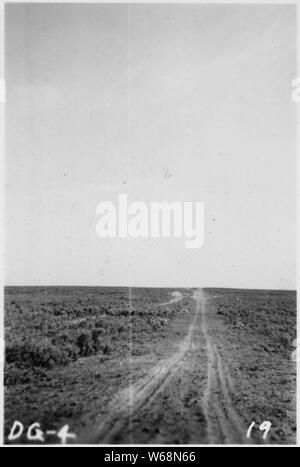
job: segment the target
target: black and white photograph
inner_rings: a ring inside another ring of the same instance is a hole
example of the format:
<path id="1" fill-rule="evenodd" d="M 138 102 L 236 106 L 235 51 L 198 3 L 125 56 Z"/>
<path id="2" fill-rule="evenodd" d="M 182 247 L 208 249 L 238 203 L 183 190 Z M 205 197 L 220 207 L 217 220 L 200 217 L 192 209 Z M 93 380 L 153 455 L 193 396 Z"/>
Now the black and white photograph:
<path id="1" fill-rule="evenodd" d="M 118 450 L 122 445 L 133 464 L 139 462 L 129 447 L 161 447 L 148 455 L 150 461 L 187 461 L 185 446 L 297 445 L 297 270 L 297 111 L 300 99 L 300 79 L 297 74 L 297 2 L 104 3 L 8 2 L 4 3 L 4 195 L 3 338 L 4 343 L 3 440 L 4 446 L 108 446 L 106 462 L 125 462 Z M 165 446 L 176 446 L 176 451 L 166 452 Z"/>

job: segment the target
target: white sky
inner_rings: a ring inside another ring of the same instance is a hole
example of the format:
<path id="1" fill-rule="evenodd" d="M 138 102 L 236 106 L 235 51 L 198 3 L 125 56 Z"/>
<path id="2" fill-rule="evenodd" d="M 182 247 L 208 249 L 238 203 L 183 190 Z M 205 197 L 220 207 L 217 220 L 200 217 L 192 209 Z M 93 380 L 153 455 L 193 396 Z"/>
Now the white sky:
<path id="1" fill-rule="evenodd" d="M 6 285 L 90 285 L 195 286 L 263 288 L 296 288 L 296 106 L 291 100 L 291 83 L 296 74 L 296 7 L 289 5 L 130 5 L 52 5 L 6 4 L 6 72 L 7 88 L 6 123 Z M 130 200 L 151 201 L 204 201 L 206 210 L 204 247 L 197 250 L 185 249 L 182 239 L 102 240 L 96 236 L 96 206 L 100 201 L 116 199 L 119 192 L 130 193 Z"/>

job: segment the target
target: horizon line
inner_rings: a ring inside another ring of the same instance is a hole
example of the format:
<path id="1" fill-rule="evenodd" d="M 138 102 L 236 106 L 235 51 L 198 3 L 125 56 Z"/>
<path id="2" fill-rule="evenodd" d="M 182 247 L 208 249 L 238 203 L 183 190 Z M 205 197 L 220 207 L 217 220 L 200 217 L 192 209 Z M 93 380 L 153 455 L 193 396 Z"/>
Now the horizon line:
<path id="1" fill-rule="evenodd" d="M 48 288 L 53 287 L 68 288 L 77 287 L 86 288 L 84 287 L 111 288 L 119 288 L 150 289 L 218 289 L 241 290 L 250 290 L 273 291 L 286 291 L 297 292 L 298 288 L 259 288 L 255 287 L 251 288 L 247 287 L 219 286 L 202 286 L 204 287 L 196 286 L 156 286 L 132 285 L 134 286 L 126 285 L 78 285 L 80 284 L 72 285 L 60 285 L 56 284 L 48 285 L 34 284 L 36 285 L 9 285 L 7 284 L 2 286 L 4 289 L 10 287 L 28 287 L 26 288 L 33 287 Z"/>

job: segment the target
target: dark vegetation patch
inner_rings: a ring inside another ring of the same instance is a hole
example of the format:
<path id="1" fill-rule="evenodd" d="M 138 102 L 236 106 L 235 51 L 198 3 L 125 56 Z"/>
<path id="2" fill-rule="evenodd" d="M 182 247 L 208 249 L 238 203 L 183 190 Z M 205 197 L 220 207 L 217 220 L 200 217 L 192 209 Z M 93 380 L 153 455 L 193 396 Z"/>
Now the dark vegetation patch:
<path id="1" fill-rule="evenodd" d="M 92 288 L 27 288 L 7 288 L 5 297 L 6 361 L 5 384 L 14 384 L 14 375 L 18 379 L 17 372 L 22 380 L 24 370 L 51 369 L 57 366 L 63 366 L 82 357 L 87 357 L 98 354 L 108 355 L 116 351 L 120 352 L 139 337 L 144 334 L 150 334 L 169 325 L 172 317 L 176 310 L 176 306 L 159 306 L 159 304 L 171 298 L 171 294 L 163 288 L 160 293 L 135 289 L 135 294 L 128 289 Z"/>

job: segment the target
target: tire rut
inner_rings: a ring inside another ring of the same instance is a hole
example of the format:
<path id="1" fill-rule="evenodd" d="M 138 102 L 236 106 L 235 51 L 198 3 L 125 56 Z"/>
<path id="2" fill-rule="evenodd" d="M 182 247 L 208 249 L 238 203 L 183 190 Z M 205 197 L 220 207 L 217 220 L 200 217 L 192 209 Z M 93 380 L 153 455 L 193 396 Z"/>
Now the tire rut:
<path id="1" fill-rule="evenodd" d="M 171 357 L 162 359 L 151 369 L 147 375 L 116 394 L 108 407 L 107 416 L 98 426 L 92 442 L 96 444 L 117 444 L 132 427 L 132 422 L 142 416 L 144 409 L 151 404 L 159 404 L 159 396 L 166 388 L 170 389 L 174 379 L 180 375 L 186 379 L 185 386 L 181 388 L 182 394 L 187 393 L 191 387 L 195 393 L 196 406 L 203 415 L 203 422 L 193 419 L 193 439 L 197 438 L 197 429 L 202 427 L 207 432 L 199 439 L 199 443 L 212 444 L 243 444 L 247 443 L 243 420 L 234 407 L 233 403 L 235 391 L 228 367 L 224 362 L 220 345 L 216 345 L 211 336 L 211 324 L 207 314 L 206 299 L 204 291 L 200 289 L 193 294 L 196 305 L 186 336 L 181 342 L 178 350 Z M 201 360 L 206 358 L 207 362 L 206 388 L 201 390 L 198 376 L 191 385 L 191 376 L 197 374 Z M 192 421 L 192 409 L 186 409 L 184 400 L 180 400 L 181 396 L 176 397 L 177 405 L 191 412 L 186 412 Z M 200 354 L 195 352 L 193 346 L 205 345 L 206 341 L 206 347 L 201 347 Z"/>
<path id="2" fill-rule="evenodd" d="M 207 422 L 207 432 L 209 444 L 239 444 L 247 442 L 245 435 L 244 424 L 242 419 L 235 409 L 233 403 L 234 386 L 229 373 L 228 369 L 225 365 L 219 350 L 212 340 L 209 332 L 206 305 L 206 298 L 203 290 L 199 290 L 193 295 L 201 309 L 203 318 L 202 323 L 202 330 L 207 343 L 208 372 L 207 377 L 207 384 L 203 399 L 203 407 Z"/>
<path id="3" fill-rule="evenodd" d="M 132 419 L 139 411 L 143 407 L 157 397 L 170 382 L 177 372 L 178 368 L 190 347 L 198 316 L 197 310 L 189 327 L 188 333 L 180 345 L 179 349 L 171 358 L 162 360 L 149 372 L 147 376 L 139 380 L 117 394 L 110 404 L 108 410 L 109 415 L 101 424 L 98 429 L 94 439 L 94 443 L 103 444 L 113 443 L 117 439 L 119 434 L 130 424 Z"/>

